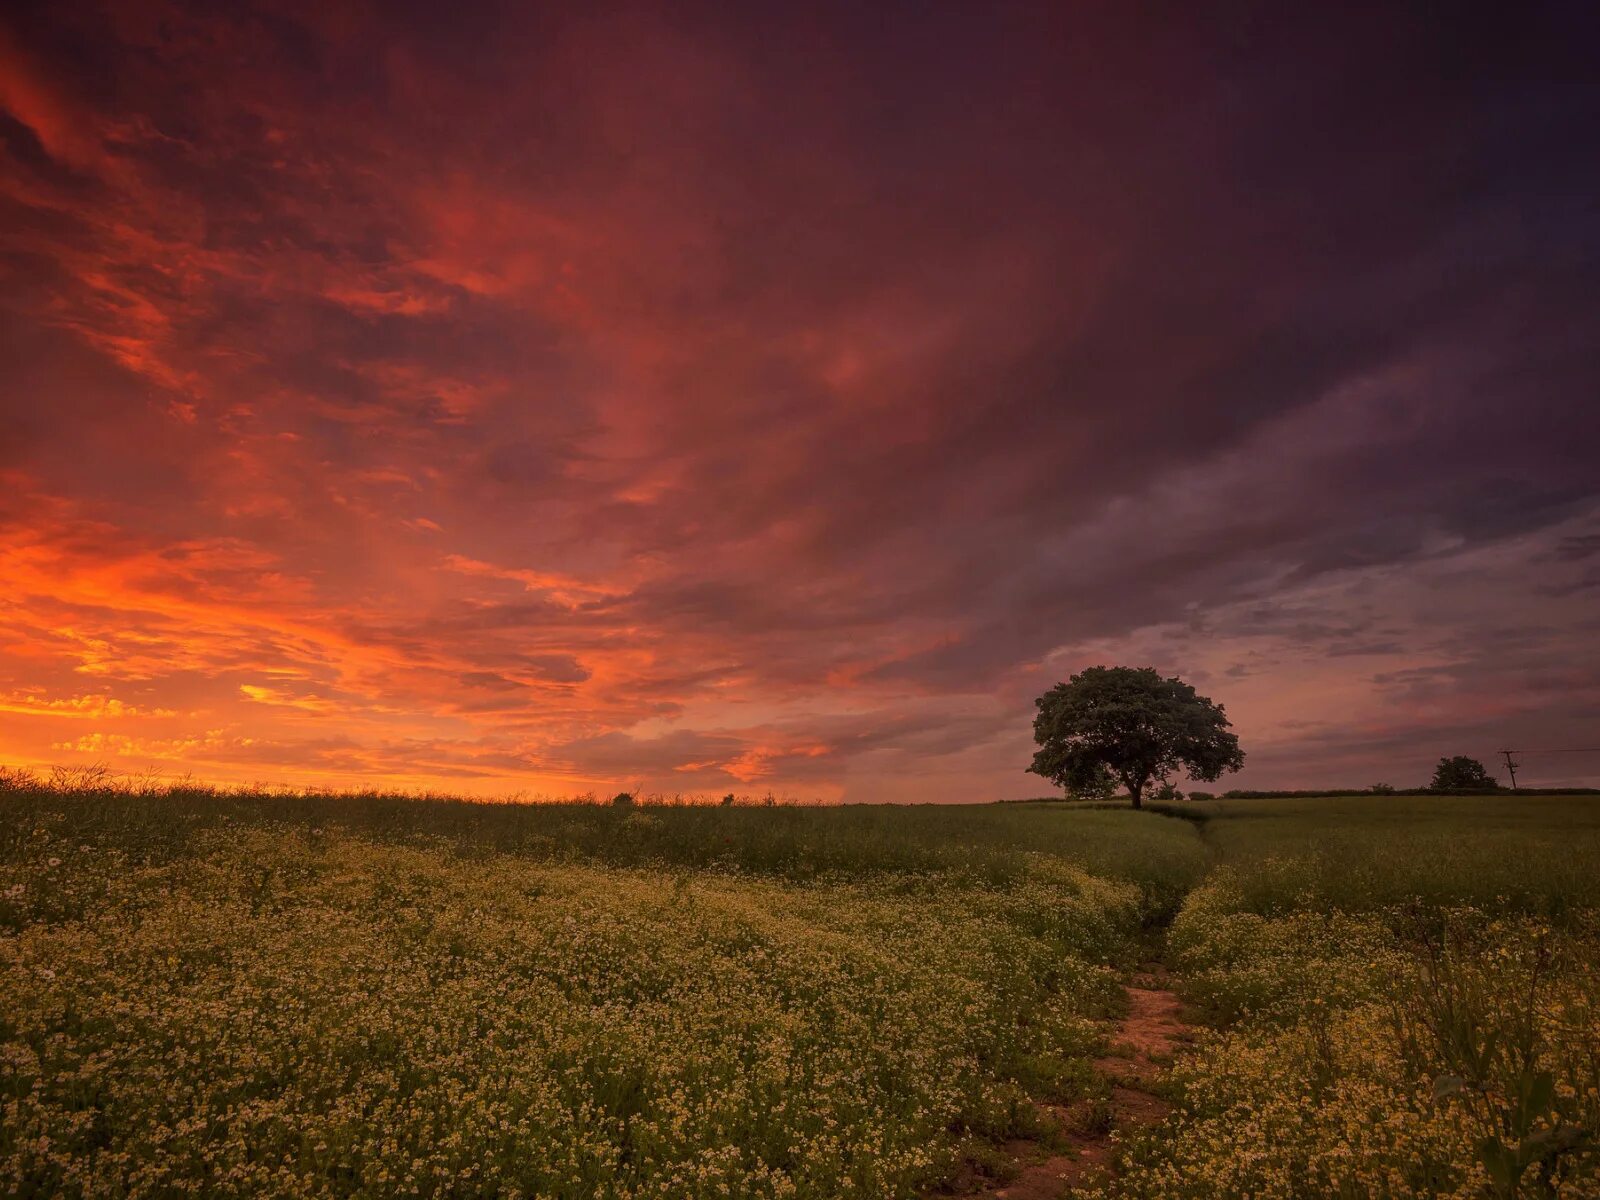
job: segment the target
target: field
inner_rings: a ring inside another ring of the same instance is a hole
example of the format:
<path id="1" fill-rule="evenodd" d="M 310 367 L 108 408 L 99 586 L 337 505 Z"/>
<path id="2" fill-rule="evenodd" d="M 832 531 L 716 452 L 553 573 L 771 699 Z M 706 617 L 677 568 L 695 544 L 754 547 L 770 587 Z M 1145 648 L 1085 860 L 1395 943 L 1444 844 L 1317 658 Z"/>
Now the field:
<path id="1" fill-rule="evenodd" d="M 1391 797 L 1207 802 L 1144 813 L 1058 804 L 850 809 L 495 806 L 398 798 L 66 791 L 14 784 L 0 794 L 0 1193 L 13 1195 L 919 1197 L 985 1189 L 1016 1173 L 1016 1146 L 1071 1146 L 1049 1111 L 1106 1112 L 1105 1053 L 1132 969 L 1160 956 L 1199 1033 L 1163 1082 L 1164 1116 L 1110 1133 L 1118 1168 L 1103 1196 L 1600 1196 L 1591 1138 L 1600 1112 L 1600 805 L 1592 798 Z"/>
<path id="2" fill-rule="evenodd" d="M 1593 1143 L 1600 1105 L 1600 803 L 1581 797 L 1374 797 L 1330 800 L 1229 801 L 1172 807 L 1196 818 L 1216 866 L 1186 899 L 1168 934 L 1167 951 L 1188 1000 L 1215 1030 L 1174 1069 L 1179 1108 L 1166 1124 L 1133 1138 L 1116 1194 L 1131 1196 L 1600 1196 Z"/>

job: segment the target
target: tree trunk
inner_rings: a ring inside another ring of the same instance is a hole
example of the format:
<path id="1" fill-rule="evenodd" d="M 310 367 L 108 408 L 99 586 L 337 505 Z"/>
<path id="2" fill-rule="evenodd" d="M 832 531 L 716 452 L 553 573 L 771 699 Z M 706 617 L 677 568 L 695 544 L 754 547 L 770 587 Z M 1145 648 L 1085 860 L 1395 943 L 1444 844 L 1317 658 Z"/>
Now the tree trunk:
<path id="1" fill-rule="evenodd" d="M 1142 808 L 1142 793 L 1144 785 L 1143 781 L 1129 782 L 1128 786 L 1133 809 L 1137 810 Z"/>

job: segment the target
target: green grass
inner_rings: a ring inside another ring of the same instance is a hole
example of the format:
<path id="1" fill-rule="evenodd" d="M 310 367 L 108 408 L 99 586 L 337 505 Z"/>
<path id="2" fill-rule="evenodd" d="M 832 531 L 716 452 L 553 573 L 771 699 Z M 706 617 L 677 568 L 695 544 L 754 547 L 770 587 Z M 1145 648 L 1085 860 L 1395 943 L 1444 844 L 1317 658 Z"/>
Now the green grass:
<path id="1" fill-rule="evenodd" d="M 365 794 L 290 794 L 176 789 L 145 794 L 109 789 L 67 794 L 33 786 L 0 792 L 8 819 L 0 834 L 0 856 L 24 836 L 24 827 L 35 815 L 58 815 L 72 835 L 114 846 L 141 862 L 159 862 L 188 854 L 196 836 L 230 825 L 270 822 L 301 829 L 335 831 L 389 844 L 437 846 L 463 856 L 505 853 L 543 862 L 588 862 L 623 867 L 733 871 L 795 881 L 930 873 L 1000 883 L 1023 877 L 1033 856 L 1047 854 L 1104 877 L 1137 883 L 1154 909 L 1169 909 L 1204 874 L 1209 860 L 1194 827 L 1148 814 L 1056 804 L 1010 805 L 776 807 L 643 805 L 626 807 L 580 803 L 506 804 Z"/>
<path id="2" fill-rule="evenodd" d="M 1553 916 L 1600 905 L 1600 796 L 1388 796 L 1214 801 L 1164 806 L 1202 821 L 1203 839 L 1219 864 L 1234 868 L 1244 906 L 1260 913 L 1312 907 L 1367 910 L 1417 900 L 1437 905 L 1470 903 Z"/>

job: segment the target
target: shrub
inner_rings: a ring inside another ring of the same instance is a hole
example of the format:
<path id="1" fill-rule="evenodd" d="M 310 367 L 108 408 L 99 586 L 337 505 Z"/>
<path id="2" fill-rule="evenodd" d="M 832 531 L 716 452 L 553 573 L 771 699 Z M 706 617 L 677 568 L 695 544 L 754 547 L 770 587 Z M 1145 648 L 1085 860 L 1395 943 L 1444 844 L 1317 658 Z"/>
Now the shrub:
<path id="1" fill-rule="evenodd" d="M 1192 790 L 1188 794 L 1188 799 L 1192 801 L 1209 801 L 1215 799 L 1215 794 L 1208 791 Z"/>
<path id="2" fill-rule="evenodd" d="M 0 765 L 0 791 L 7 790 L 20 790 L 39 787 L 38 777 L 31 771 L 25 768 L 16 768 Z"/>
<path id="3" fill-rule="evenodd" d="M 1490 775 L 1480 761 L 1467 756 L 1442 757 L 1436 767 L 1430 786 L 1434 790 L 1444 792 L 1465 792 L 1495 789 L 1498 785 L 1496 779 Z"/>
<path id="4" fill-rule="evenodd" d="M 632 806 L 635 802 L 635 797 L 632 793 L 626 792 L 619 792 L 611 799 L 611 805 L 619 807 Z"/>

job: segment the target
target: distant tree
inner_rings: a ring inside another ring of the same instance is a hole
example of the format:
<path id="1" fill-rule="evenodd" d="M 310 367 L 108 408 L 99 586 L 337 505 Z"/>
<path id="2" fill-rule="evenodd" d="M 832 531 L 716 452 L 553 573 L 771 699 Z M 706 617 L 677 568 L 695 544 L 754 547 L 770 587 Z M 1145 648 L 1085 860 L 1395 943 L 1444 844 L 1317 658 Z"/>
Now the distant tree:
<path id="1" fill-rule="evenodd" d="M 1191 790 L 1188 794 L 1188 799 L 1192 801 L 1210 801 L 1216 798 L 1213 792 L 1201 790 Z"/>
<path id="2" fill-rule="evenodd" d="M 1029 770 L 1072 792 L 1092 783 L 1101 772 L 1109 772 L 1127 789 L 1134 808 L 1141 808 L 1145 787 L 1181 768 L 1194 780 L 1210 782 L 1242 766 L 1244 756 L 1222 708 L 1176 677 L 1164 678 L 1151 668 L 1091 667 L 1039 696 L 1033 734 L 1039 748 Z"/>
<path id="3" fill-rule="evenodd" d="M 1497 780 L 1489 774 L 1481 761 L 1467 756 L 1441 757 L 1429 787 L 1435 791 L 1450 792 L 1487 790 L 1497 787 Z"/>
<path id="4" fill-rule="evenodd" d="M 630 806 L 635 803 L 635 798 L 634 794 L 627 792 L 619 792 L 612 798 L 611 803 L 614 806 L 621 807 Z"/>
<path id="5" fill-rule="evenodd" d="M 1368 790 L 1373 794 L 1378 795 L 1391 795 L 1395 793 L 1395 789 L 1393 785 L 1383 782 L 1379 782 L 1371 784 Z"/>
<path id="6" fill-rule="evenodd" d="M 1166 802 L 1181 801 L 1184 797 L 1184 793 L 1175 786 L 1170 780 L 1162 779 L 1159 787 L 1152 797 L 1158 801 Z"/>
<path id="7" fill-rule="evenodd" d="M 722 806 L 732 806 L 735 804 L 736 796 L 731 792 L 724 795 L 720 802 Z"/>

